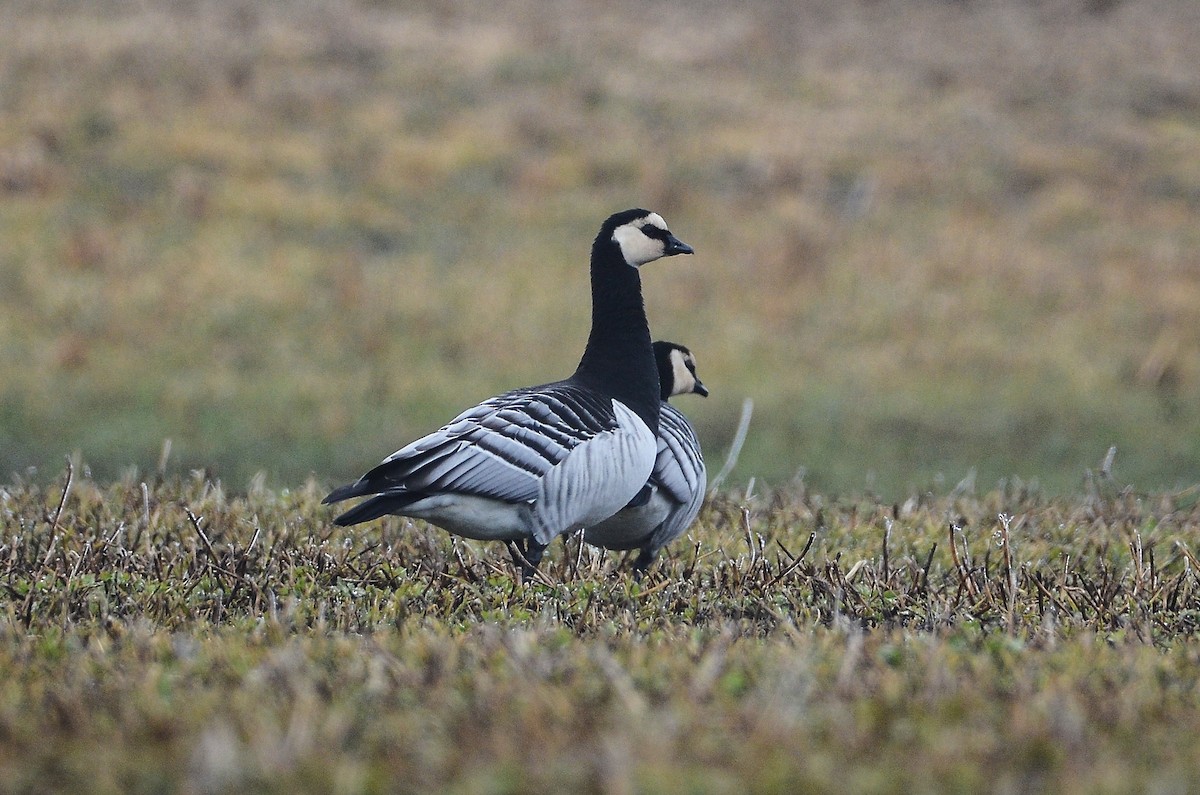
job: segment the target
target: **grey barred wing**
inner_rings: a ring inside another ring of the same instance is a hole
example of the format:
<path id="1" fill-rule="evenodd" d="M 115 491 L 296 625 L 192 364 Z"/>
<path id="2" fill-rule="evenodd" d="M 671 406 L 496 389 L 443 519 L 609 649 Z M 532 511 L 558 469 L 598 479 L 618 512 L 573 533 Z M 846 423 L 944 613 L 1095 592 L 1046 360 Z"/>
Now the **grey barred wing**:
<path id="1" fill-rule="evenodd" d="M 411 492 L 451 492 L 491 498 L 513 503 L 530 501 L 537 497 L 540 480 L 578 445 L 618 426 L 611 401 L 567 383 L 560 383 L 512 391 L 490 399 L 466 411 L 441 428 L 395 452 L 359 481 L 371 486 L 360 494 L 399 489 Z"/>
<path id="2" fill-rule="evenodd" d="M 669 494 L 675 502 L 685 505 L 691 503 L 696 492 L 703 493 L 706 487 L 706 473 L 699 443 L 692 427 L 683 414 L 669 404 L 664 403 L 660 416 L 657 457 L 651 479 Z"/>
<path id="3" fill-rule="evenodd" d="M 646 547 L 653 553 L 685 532 L 698 516 L 704 501 L 707 484 L 707 476 L 698 439 L 691 426 L 682 414 L 668 404 L 664 404 L 660 420 L 659 451 L 653 477 L 659 481 L 660 487 L 668 492 L 676 503 L 662 523 L 654 530 Z"/>

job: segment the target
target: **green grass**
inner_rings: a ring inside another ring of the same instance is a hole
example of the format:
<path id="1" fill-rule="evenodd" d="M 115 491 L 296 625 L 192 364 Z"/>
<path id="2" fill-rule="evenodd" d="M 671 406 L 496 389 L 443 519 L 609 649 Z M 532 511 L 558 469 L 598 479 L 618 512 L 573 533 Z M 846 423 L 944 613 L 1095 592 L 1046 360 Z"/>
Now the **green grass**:
<path id="1" fill-rule="evenodd" d="M 610 211 L 639 204 L 661 211 L 698 256 L 646 269 L 644 283 L 654 334 L 692 346 L 713 398 L 686 402 L 708 450 L 725 449 L 745 395 L 756 399 L 756 413 L 735 479 L 786 484 L 803 468 L 810 486 L 837 493 L 877 492 L 898 500 L 976 470 L 983 486 L 1014 475 L 1066 494 L 1113 444 L 1122 476 L 1149 491 L 1200 482 L 1200 303 L 1193 256 L 1200 243 L 1200 94 L 1195 2 L 1020 4 L 788 4 L 768 0 L 700 11 L 678 2 L 473 9 L 438 0 L 422 4 L 136 6 L 117 2 L 7 3 L 0 15 L 0 473 L 51 479 L 65 456 L 80 450 L 99 476 L 117 478 L 131 464 L 151 473 L 168 438 L 175 472 L 203 467 L 238 485 L 264 470 L 273 485 L 347 477 L 482 397 L 570 372 L 587 331 L 585 258 L 594 229 Z"/>
<path id="2" fill-rule="evenodd" d="M 1088 492 L 1056 499 L 1013 483 L 1005 491 L 929 495 L 900 504 L 831 498 L 799 489 L 755 497 L 725 493 L 712 498 L 690 536 L 674 544 L 642 583 L 633 582 L 617 557 L 570 541 L 554 545 L 535 583 L 518 585 L 502 548 L 460 541 L 424 524 L 395 519 L 349 531 L 333 527 L 318 484 L 234 495 L 204 477 L 104 483 L 83 479 L 77 472 L 64 499 L 66 477 L 46 488 L 22 482 L 0 490 L 0 792 L 794 792 L 1128 792 L 1185 790 L 1200 773 L 1195 735 L 1200 728 L 1198 509 L 1195 494 L 1140 494 L 1099 477 Z"/>

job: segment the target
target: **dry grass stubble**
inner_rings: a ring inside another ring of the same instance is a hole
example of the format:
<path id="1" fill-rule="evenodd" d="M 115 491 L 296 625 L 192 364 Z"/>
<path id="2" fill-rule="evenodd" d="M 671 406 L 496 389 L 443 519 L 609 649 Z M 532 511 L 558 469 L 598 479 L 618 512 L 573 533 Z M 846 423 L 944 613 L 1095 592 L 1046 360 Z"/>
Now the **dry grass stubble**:
<path id="1" fill-rule="evenodd" d="M 1200 728 L 1196 533 L 1196 495 L 1138 495 L 1101 480 L 1091 495 L 1053 500 L 1015 485 L 1003 492 L 931 496 L 899 505 L 833 500 L 802 491 L 749 499 L 725 493 L 713 498 L 696 527 L 639 586 L 610 557 L 572 541 L 556 545 L 538 582 L 519 588 L 501 549 L 452 540 L 422 523 L 392 520 L 350 533 L 328 524 L 316 486 L 235 496 L 200 476 L 191 479 L 102 485 L 79 477 L 63 500 L 62 488 L 16 484 L 0 492 L 2 586 L 6 591 L 0 654 L 1 786 L 8 790 L 69 791 L 86 782 L 91 791 L 561 791 L 646 792 L 999 790 L 1035 788 L 1069 792 L 1178 787 L 1200 771 L 1192 731 Z"/>

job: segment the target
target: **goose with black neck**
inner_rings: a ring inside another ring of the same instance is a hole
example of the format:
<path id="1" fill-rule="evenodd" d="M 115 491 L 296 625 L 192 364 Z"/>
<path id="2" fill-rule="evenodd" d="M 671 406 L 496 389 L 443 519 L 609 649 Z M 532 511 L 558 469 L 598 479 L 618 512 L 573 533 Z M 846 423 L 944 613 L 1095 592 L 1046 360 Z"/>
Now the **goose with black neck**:
<path id="1" fill-rule="evenodd" d="M 335 489 L 323 501 L 328 504 L 364 495 L 369 498 L 334 519 L 338 525 L 353 525 L 390 514 L 423 519 L 454 534 L 473 539 L 505 541 L 520 571 L 531 575 L 554 537 L 600 522 L 627 505 L 648 481 L 656 458 L 660 404 L 658 375 L 641 292 L 639 267 L 664 257 L 693 253 L 692 249 L 673 235 L 660 215 L 639 208 L 614 214 L 603 223 L 591 250 L 592 328 L 576 371 L 564 380 L 509 391 L 467 409 L 441 428 L 401 448 L 353 483 Z"/>

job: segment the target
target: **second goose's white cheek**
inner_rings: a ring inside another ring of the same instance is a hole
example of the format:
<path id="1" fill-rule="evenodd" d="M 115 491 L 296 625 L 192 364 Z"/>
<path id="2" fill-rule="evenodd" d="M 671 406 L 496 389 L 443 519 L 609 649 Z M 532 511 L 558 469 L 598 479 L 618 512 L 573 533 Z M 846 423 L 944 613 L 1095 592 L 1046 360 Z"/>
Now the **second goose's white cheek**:
<path id="1" fill-rule="evenodd" d="M 687 367 L 682 356 L 678 351 L 674 351 L 671 355 L 673 386 L 672 394 L 677 395 L 688 394 L 695 388 L 695 378 Z"/>
<path id="2" fill-rule="evenodd" d="M 642 265 L 662 257 L 664 252 L 663 242 L 651 238 L 642 233 L 638 228 L 628 225 L 623 225 L 614 231 L 613 238 L 617 243 L 627 263 L 635 267 Z"/>

